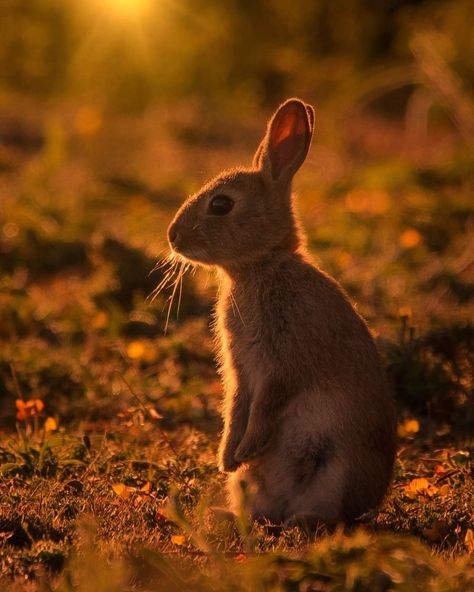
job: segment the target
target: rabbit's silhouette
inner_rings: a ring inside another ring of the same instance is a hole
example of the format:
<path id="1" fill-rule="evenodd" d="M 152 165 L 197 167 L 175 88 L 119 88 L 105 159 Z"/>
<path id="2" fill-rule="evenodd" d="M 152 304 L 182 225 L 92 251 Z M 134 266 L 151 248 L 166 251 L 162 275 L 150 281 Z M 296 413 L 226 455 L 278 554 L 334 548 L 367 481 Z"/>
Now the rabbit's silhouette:
<path id="1" fill-rule="evenodd" d="M 224 430 L 220 447 L 220 470 L 230 473 L 228 480 L 231 506 L 237 506 L 241 480 L 246 483 L 252 517 L 278 523 L 313 519 L 328 523 L 349 522 L 381 503 L 391 479 L 396 446 L 395 415 L 378 352 L 364 320 L 359 316 L 339 284 L 312 263 L 305 246 L 305 237 L 297 217 L 291 190 L 292 178 L 307 157 L 314 128 L 314 108 L 295 98 L 282 104 L 271 119 L 264 138 L 257 151 L 251 168 L 238 168 L 219 175 L 183 204 L 167 231 L 171 249 L 184 258 L 200 264 L 217 266 L 221 275 L 215 325 L 220 345 L 220 368 L 225 387 Z"/>

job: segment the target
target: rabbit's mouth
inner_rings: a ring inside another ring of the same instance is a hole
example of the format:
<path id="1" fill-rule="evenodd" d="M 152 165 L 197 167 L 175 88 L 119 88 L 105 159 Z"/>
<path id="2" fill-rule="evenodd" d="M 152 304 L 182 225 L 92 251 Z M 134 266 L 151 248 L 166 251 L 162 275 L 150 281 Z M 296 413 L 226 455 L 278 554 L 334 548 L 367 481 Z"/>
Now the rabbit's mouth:
<path id="1" fill-rule="evenodd" d="M 209 265 L 213 263 L 210 258 L 208 254 L 204 249 L 196 248 L 191 249 L 187 249 L 183 247 L 174 245 L 170 245 L 173 254 L 182 259 L 189 262 L 204 265 Z"/>

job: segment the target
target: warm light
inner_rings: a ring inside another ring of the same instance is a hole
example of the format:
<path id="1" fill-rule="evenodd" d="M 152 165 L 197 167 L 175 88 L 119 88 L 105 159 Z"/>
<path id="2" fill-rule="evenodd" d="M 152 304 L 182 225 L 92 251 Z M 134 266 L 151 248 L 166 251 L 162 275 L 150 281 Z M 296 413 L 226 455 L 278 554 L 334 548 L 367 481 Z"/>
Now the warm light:
<path id="1" fill-rule="evenodd" d="M 120 16 L 129 17 L 133 17 L 144 13 L 149 4 L 149 0 L 99 0 L 107 9 L 107 10 Z"/>

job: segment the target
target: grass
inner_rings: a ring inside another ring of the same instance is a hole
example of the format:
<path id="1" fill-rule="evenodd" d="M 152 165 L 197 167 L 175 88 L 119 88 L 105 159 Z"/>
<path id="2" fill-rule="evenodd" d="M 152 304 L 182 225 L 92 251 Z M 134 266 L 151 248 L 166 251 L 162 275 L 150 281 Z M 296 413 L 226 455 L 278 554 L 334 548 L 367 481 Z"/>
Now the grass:
<path id="1" fill-rule="evenodd" d="M 207 176 L 231 164 L 247 162 L 261 130 L 261 120 L 244 122 L 242 135 L 215 149 L 199 142 L 199 116 L 191 140 L 170 120 L 156 140 L 156 120 L 111 120 L 96 112 L 94 130 L 68 126 L 66 112 L 43 124 L 43 141 L 33 153 L 20 144 L 6 145 L 0 153 L 0 501 L 0 566 L 3 590 L 177 590 L 404 590 L 456 591 L 474 589 L 474 463 L 474 369 L 472 197 L 474 161 L 468 145 L 451 142 L 453 130 L 441 126 L 434 136 L 400 151 L 387 145 L 387 123 L 375 118 L 355 148 L 347 137 L 340 139 L 341 154 L 332 151 L 324 130 L 297 182 L 300 209 L 313 253 L 325 270 L 336 276 L 355 300 L 375 333 L 392 381 L 400 418 L 400 445 L 392 489 L 383 507 L 352 531 L 318 532 L 315 539 L 297 527 L 278 534 L 274 528 L 246 523 L 244 507 L 238 525 L 219 521 L 208 507 L 223 504 L 224 481 L 216 466 L 221 391 L 213 360 L 209 319 L 216 278 L 201 271 L 185 276 L 179 318 L 173 303 L 167 335 L 163 331 L 167 315 L 169 291 L 147 299 L 166 272 L 166 266 L 151 273 L 159 256 L 165 255 L 165 229 L 179 202 Z M 434 157 L 430 145 L 441 135 L 443 141 Z"/>

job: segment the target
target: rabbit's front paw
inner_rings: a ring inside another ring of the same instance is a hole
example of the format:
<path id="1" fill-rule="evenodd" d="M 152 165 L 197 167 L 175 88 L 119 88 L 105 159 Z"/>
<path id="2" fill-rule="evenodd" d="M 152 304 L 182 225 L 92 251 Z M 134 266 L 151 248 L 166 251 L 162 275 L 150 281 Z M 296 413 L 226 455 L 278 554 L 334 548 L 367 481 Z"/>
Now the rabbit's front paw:
<path id="1" fill-rule="evenodd" d="M 247 462 L 259 456 L 264 452 L 268 445 L 270 440 L 270 434 L 246 433 L 240 445 L 238 446 L 234 456 L 235 460 L 240 464 L 241 463 Z"/>
<path id="2" fill-rule="evenodd" d="M 233 472 L 237 470 L 241 463 L 236 460 L 235 455 L 235 446 L 227 445 L 222 451 L 220 455 L 219 462 L 219 470 L 222 472 Z"/>
<path id="3" fill-rule="evenodd" d="M 237 470 L 241 463 L 237 461 L 234 457 L 224 457 L 220 460 L 219 464 L 219 468 L 221 472 L 233 472 Z"/>

